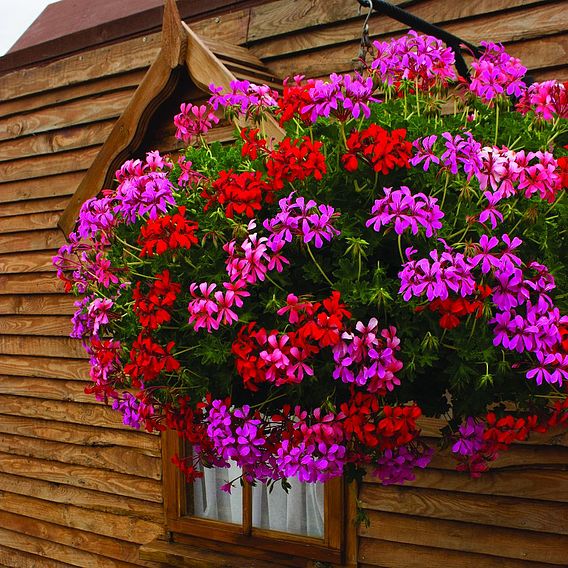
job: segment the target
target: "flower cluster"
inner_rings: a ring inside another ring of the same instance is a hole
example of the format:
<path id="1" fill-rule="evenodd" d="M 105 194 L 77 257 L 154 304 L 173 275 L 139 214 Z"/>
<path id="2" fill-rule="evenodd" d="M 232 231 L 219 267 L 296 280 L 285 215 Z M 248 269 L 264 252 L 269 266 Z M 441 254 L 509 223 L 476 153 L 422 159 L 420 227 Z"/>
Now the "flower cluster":
<path id="1" fill-rule="evenodd" d="M 412 32 L 399 39 L 375 44 L 377 55 L 365 73 L 286 81 L 282 95 L 265 85 L 236 80 L 226 89 L 212 85 L 209 101 L 183 104 L 174 120 L 177 137 L 189 145 L 179 157 L 150 152 L 142 159 L 128 160 L 116 173 L 116 186 L 83 204 L 75 231 L 53 260 L 67 291 L 78 293 L 71 334 L 82 341 L 89 359 L 91 381 L 86 391 L 111 404 L 128 426 L 150 430 L 174 429 L 192 450 L 173 459 L 189 481 L 202 477 L 203 467 L 239 467 L 246 482 L 272 484 L 292 477 L 306 484 L 370 472 L 383 484 L 404 483 L 429 464 L 433 452 L 421 435 L 421 415 L 451 416 L 444 441 L 458 458 L 458 469 L 477 475 L 512 444 L 554 427 L 568 427 L 568 323 L 566 295 L 556 293 L 568 285 L 565 262 L 568 170 L 567 85 L 551 81 L 523 86 L 524 66 L 496 44 L 485 44 L 483 55 L 472 62 L 468 93 L 455 88 L 454 53 L 437 39 Z M 208 142 L 207 132 L 221 122 L 238 125 L 233 145 Z M 280 135 L 265 140 L 263 121 L 271 117 L 284 126 Z"/>
<path id="2" fill-rule="evenodd" d="M 346 170 L 352 173 L 358 169 L 360 159 L 368 163 L 375 172 L 379 172 L 385 175 L 396 169 L 409 166 L 411 144 L 406 139 L 406 129 L 396 129 L 390 132 L 378 125 L 373 124 L 361 131 L 354 130 L 349 136 L 346 143 L 348 152 L 342 156 L 341 160 Z"/>
<path id="3" fill-rule="evenodd" d="M 374 41 L 373 45 L 377 49 L 377 54 L 371 65 L 381 81 L 390 85 L 406 80 L 415 82 L 420 88 L 426 90 L 437 83 L 446 84 L 457 77 L 453 66 L 456 56 L 450 48 L 444 47 L 443 42 L 431 36 L 423 35 L 411 30 L 407 35 L 385 42 Z"/>

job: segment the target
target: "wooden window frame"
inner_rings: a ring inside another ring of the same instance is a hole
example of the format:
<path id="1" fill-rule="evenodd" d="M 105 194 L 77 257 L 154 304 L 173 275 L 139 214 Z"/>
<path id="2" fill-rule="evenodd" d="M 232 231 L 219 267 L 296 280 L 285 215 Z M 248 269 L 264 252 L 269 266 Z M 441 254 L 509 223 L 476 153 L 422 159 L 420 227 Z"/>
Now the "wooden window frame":
<path id="1" fill-rule="evenodd" d="M 197 537 L 206 549 L 208 542 L 215 550 L 224 550 L 235 555 L 235 546 L 239 546 L 288 555 L 308 560 L 328 562 L 338 565 L 343 563 L 347 527 L 345 521 L 346 493 L 343 480 L 339 478 L 327 482 L 324 487 L 324 538 L 310 537 L 252 527 L 252 507 L 248 506 L 252 495 L 250 488 L 244 492 L 244 508 L 243 523 L 239 525 L 208 519 L 186 516 L 186 498 L 185 481 L 181 472 L 172 462 L 173 455 L 183 453 L 183 442 L 175 431 L 162 432 L 163 485 L 166 526 L 174 542 L 190 542 Z"/>

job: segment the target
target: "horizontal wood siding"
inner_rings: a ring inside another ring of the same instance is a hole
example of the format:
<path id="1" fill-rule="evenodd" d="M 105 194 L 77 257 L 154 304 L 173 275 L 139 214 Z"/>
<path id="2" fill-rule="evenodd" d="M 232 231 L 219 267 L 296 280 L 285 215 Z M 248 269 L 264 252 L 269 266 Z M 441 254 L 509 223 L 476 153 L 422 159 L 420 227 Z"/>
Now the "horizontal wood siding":
<path id="1" fill-rule="evenodd" d="M 116 413 L 83 392 L 90 380 L 88 362 L 79 342 L 68 338 L 73 299 L 65 296 L 51 264 L 51 256 L 64 241 L 56 226 L 58 218 L 161 47 L 159 33 L 103 46 L 44 64 L 9 72 L 0 79 L 0 565 L 18 567 L 121 566 L 158 566 L 138 559 L 138 546 L 163 534 L 160 437 L 124 427 Z M 441 456 L 408 487 L 383 488 L 373 483 L 364 484 L 360 498 L 372 521 L 370 528 L 359 528 L 361 566 L 538 568 L 565 565 L 568 547 L 565 523 L 568 494 L 567 451 L 565 445 L 540 447 L 524 445 L 505 455 L 495 471 L 475 482 L 451 470 L 451 459 Z M 276 0 L 203 19 L 191 25 L 237 77 L 274 84 L 274 78 L 301 73 L 311 77 L 351 70 L 357 51 L 362 20 L 356 0 Z M 475 43 L 484 39 L 504 42 L 511 53 L 522 58 L 536 78 L 568 80 L 568 11 L 563 1 L 491 0 L 452 2 L 440 0 L 399 0 L 395 3 Z M 162 108 L 145 143 L 167 152 L 178 147 L 169 118 L 175 107 Z M 405 32 L 404 25 L 375 14 L 369 21 L 372 38 L 383 39 Z M 212 131 L 211 139 L 230 141 L 232 129 L 225 125 Z"/>

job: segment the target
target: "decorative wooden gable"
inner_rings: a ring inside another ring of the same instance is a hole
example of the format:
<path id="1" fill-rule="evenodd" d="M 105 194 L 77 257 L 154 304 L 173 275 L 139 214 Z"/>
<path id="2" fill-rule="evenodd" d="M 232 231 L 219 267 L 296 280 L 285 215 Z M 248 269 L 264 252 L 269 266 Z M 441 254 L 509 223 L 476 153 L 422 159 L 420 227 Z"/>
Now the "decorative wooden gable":
<path id="1" fill-rule="evenodd" d="M 229 89 L 231 82 L 239 78 L 270 79 L 261 61 L 241 47 L 223 44 L 220 49 L 228 59 L 234 61 L 238 71 L 234 74 L 192 29 L 181 20 L 174 0 L 165 0 L 161 49 L 156 59 L 150 67 L 123 113 L 117 121 L 104 144 L 59 219 L 58 226 L 66 235 L 72 230 L 82 204 L 99 193 L 104 188 L 110 186 L 116 168 L 139 148 L 147 132 L 152 119 L 160 107 L 172 94 L 180 82 L 186 78 L 201 91 L 208 93 L 210 83 Z M 265 121 L 264 130 L 269 138 L 281 140 L 285 133 L 274 119 L 270 118 Z"/>

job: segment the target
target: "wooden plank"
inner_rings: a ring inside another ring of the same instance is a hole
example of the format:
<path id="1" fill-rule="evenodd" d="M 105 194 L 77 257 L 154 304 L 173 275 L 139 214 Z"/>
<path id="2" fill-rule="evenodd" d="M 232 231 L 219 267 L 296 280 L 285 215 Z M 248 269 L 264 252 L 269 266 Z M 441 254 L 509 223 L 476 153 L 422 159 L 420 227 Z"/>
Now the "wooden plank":
<path id="1" fill-rule="evenodd" d="M 112 567 L 112 560 L 117 560 L 130 563 L 137 566 L 157 566 L 153 563 L 141 562 L 139 558 L 138 546 L 111 538 L 49 523 L 10 513 L 0 511 L 0 526 L 9 527 L 12 531 L 35 538 L 40 538 L 71 547 L 78 550 L 93 553 L 97 555 L 95 559 L 99 564 L 77 564 L 81 566 L 94 566 L 99 565 L 104 567 L 108 564 L 100 564 L 109 560 Z M 80 555 L 76 558 L 80 560 Z"/>
<path id="2" fill-rule="evenodd" d="M 90 80 L 89 82 L 62 88 L 45 91 L 38 94 L 4 101 L 0 105 L 0 117 L 5 118 L 9 116 L 43 108 L 54 105 L 58 105 L 79 99 L 85 99 L 85 104 L 88 104 L 88 98 L 102 93 L 136 87 L 144 76 L 145 68 L 125 73 L 119 75 Z"/>
<path id="3" fill-rule="evenodd" d="M 67 172 L 82 171 L 90 165 L 98 153 L 100 146 L 94 146 L 92 147 L 58 153 L 57 155 L 50 155 L 42 156 L 32 159 L 26 158 L 9 162 L 4 162 L 0 163 L 0 179 L 6 182 L 29 179 Z"/>
<path id="4" fill-rule="evenodd" d="M 100 122 L 74 127 L 59 128 L 51 131 L 17 138 L 0 142 L 0 161 L 7 161 L 27 157 L 55 153 L 104 143 L 112 127 L 115 120 L 105 120 Z"/>
<path id="5" fill-rule="evenodd" d="M 315 2 L 308 0 L 297 0 L 293 2 L 286 0 L 280 0 L 251 8 L 251 12 L 247 40 L 253 41 L 284 34 L 316 26 L 353 18 L 361 19 L 359 12 L 359 5 L 341 0 L 328 0 L 324 2 Z M 398 0 L 392 3 L 402 5 L 411 3 Z"/>
<path id="6" fill-rule="evenodd" d="M 447 521 L 370 511 L 369 516 L 370 524 L 368 528 L 361 525 L 359 532 L 360 536 L 408 544 L 446 549 L 470 553 L 477 553 L 520 560 L 528 560 L 545 564 L 563 564 L 566 560 L 566 550 L 568 550 L 568 537 L 552 534 L 516 530 L 505 528 Z"/>
<path id="7" fill-rule="evenodd" d="M 5 491 L 0 493 L 0 510 L 25 516 L 106 536 L 129 542 L 144 543 L 163 534 L 164 530 L 160 524 L 122 515 L 115 515 L 107 513 L 97 512 L 72 505 L 50 502 Z"/>
<path id="8" fill-rule="evenodd" d="M 36 251 L 57 248 L 66 243 L 66 239 L 59 229 L 29 232 L 12 233 L 4 235 L 0 234 L 0 254 L 10 253 L 15 251 L 24 252 Z M 24 215 L 20 217 L 28 217 Z"/>
<path id="9" fill-rule="evenodd" d="M 463 493 L 395 486 L 384 487 L 377 485 L 364 484 L 359 497 L 363 508 L 386 512 L 457 521 L 558 534 L 568 535 L 568 527 L 564 522 L 568 515 L 568 504 L 525 499 L 521 496 L 516 497 L 474 495 Z"/>
<path id="10" fill-rule="evenodd" d="M 22 377 L 16 377 L 4 375 L 0 375 L 0 394 L 6 394 L 16 396 L 23 396 L 35 398 L 73 402 L 78 402 L 92 404 L 101 404 L 93 394 L 85 394 L 86 384 L 81 381 L 64 381 L 60 380 Z"/>
<path id="11" fill-rule="evenodd" d="M 21 550 L 51 559 L 65 562 L 72 566 L 88 566 L 94 568 L 135 568 L 135 565 L 107 558 L 84 551 L 77 548 L 62 545 L 56 542 L 35 537 L 30 535 L 29 532 L 25 534 L 0 527 L 0 545 L 11 547 L 19 551 Z"/>
<path id="12" fill-rule="evenodd" d="M 334 46 L 327 47 L 316 51 L 290 55 L 267 62 L 268 67 L 276 76 L 285 77 L 301 72 L 308 77 L 317 77 L 327 75 L 333 72 L 337 73 L 351 71 L 354 65 L 352 59 L 357 56 L 358 48 L 358 41 Z M 568 34 L 561 34 L 538 39 L 530 40 L 506 45 L 507 51 L 512 55 L 520 58 L 529 69 L 534 68 L 542 69 L 549 67 L 564 65 L 568 57 Z M 448 25 L 448 31 L 452 31 Z"/>
<path id="13" fill-rule="evenodd" d="M 16 274 L 4 275 L 0 273 L 0 295 L 11 294 L 61 294 L 64 290 L 64 286 L 61 280 L 58 279 L 54 273 L 20 274 Z"/>
<path id="14" fill-rule="evenodd" d="M 540 36 L 540 29 L 527 26 L 531 15 L 543 25 L 543 34 L 563 31 L 564 14 L 558 12 L 559 8 L 546 1 L 539 3 L 546 5 L 512 12 L 502 11 L 526 7 L 526 0 L 481 0 L 474 2 L 457 2 L 449 3 L 440 10 L 440 0 L 428 0 L 412 4 L 407 10 L 415 16 L 436 24 L 453 33 L 463 33 L 463 39 L 477 43 L 484 38 L 494 41 L 509 41 L 522 31 L 525 36 L 536 33 Z M 361 34 L 361 20 L 342 21 L 338 18 L 331 21 L 328 26 L 310 30 L 308 34 L 303 28 L 297 32 L 281 37 L 270 36 L 261 41 L 250 46 L 250 51 L 261 58 L 279 57 L 286 54 L 296 53 L 350 41 L 359 41 Z M 369 21 L 369 29 L 373 40 L 377 39 L 383 41 L 396 33 L 404 33 L 408 27 L 391 18 L 375 13 Z M 456 28 L 455 20 L 466 20 L 461 28 Z M 479 15 L 482 20 L 481 27 L 476 20 L 470 19 Z M 546 17 L 548 12 L 554 12 L 556 19 Z M 514 24 L 518 25 L 520 29 L 513 29 Z M 499 15 L 491 15 L 498 11 Z M 526 22 L 523 14 L 527 14 Z M 502 20 L 503 28 L 499 27 Z"/>
<path id="15" fill-rule="evenodd" d="M 11 217 L 0 217 L 0 234 L 13 233 L 21 231 L 31 231 L 39 229 L 51 229 L 56 228 L 60 213 L 56 212 L 31 213 L 27 215 L 15 215 Z"/>
<path id="16" fill-rule="evenodd" d="M 513 446 L 507 451 L 500 454 L 498 459 L 491 463 L 491 471 L 499 471 L 508 468 L 522 468 L 524 469 L 531 468 L 553 467 L 558 470 L 558 466 L 565 467 L 568 462 L 568 448 L 561 446 L 539 446 L 535 444 L 528 445 L 519 445 Z M 455 470 L 456 466 L 456 460 L 447 452 L 436 452 L 433 457 L 431 463 L 431 467 L 439 469 L 444 469 Z M 537 435 L 534 439 L 538 440 Z M 431 445 L 435 446 L 435 442 Z"/>
<path id="17" fill-rule="evenodd" d="M 35 199 L 66 196 L 72 195 L 84 176 L 84 172 L 88 165 L 84 164 L 81 170 L 75 172 L 60 174 L 32 179 L 27 179 L 10 183 L 0 183 L 0 203 L 27 201 L 31 199 Z"/>
<path id="18" fill-rule="evenodd" d="M 10 548 L 0 545 L 0 562 L 2 562 L 4 566 L 11 568 L 68 568 L 72 565 L 65 563 L 47 559 L 31 554 L 19 550 L 17 551 L 12 548 Z"/>
<path id="19" fill-rule="evenodd" d="M 57 88 L 69 86 L 96 79 L 148 67 L 156 57 L 159 51 L 161 38 L 159 33 L 135 38 L 119 43 L 84 52 L 46 64 L 14 71 L 3 76 L 3 80 L 0 86 L 0 101 L 4 101 Z"/>
<path id="20" fill-rule="evenodd" d="M 90 489 L 97 491 L 137 498 L 157 503 L 162 502 L 161 482 L 143 477 L 122 474 L 107 470 L 102 470 L 49 460 L 23 457 L 0 452 L 0 471 L 9 474 Z"/>
<path id="21" fill-rule="evenodd" d="M 28 315 L 24 316 L 8 315 L 0 315 L 0 334 L 19 335 L 59 336 L 68 337 L 72 328 L 69 317 L 65 316 L 40 316 Z"/>
<path id="22" fill-rule="evenodd" d="M 509 559 L 475 553 L 467 553 L 425 546 L 419 546 L 409 545 L 362 537 L 361 541 L 359 559 L 361 563 L 360 568 L 366 568 L 382 566 L 386 568 L 458 568 L 562 568 L 565 564 L 554 565 L 513 559 Z"/>
<path id="23" fill-rule="evenodd" d="M 26 272 L 55 272 L 52 262 L 52 258 L 56 253 L 58 249 L 54 249 L 43 252 L 28 252 L 4 254 L 0 255 L 0 273 L 9 274 L 16 274 Z"/>
<path id="24" fill-rule="evenodd" d="M 58 197 L 60 196 L 43 199 L 30 199 L 22 202 L 0 203 L 0 217 L 10 217 L 16 215 L 28 213 L 38 213 L 52 211 L 60 211 L 64 209 L 68 200 L 68 196 Z"/>
<path id="25" fill-rule="evenodd" d="M 0 395 L 0 407 L 3 413 L 11 415 L 66 422 L 124 430 L 132 430 L 132 428 L 123 424 L 120 413 L 107 406 L 48 400 L 43 400 L 5 395 Z"/>
<path id="26" fill-rule="evenodd" d="M 161 480 L 161 460 L 149 455 L 137 449 L 126 449 L 120 446 L 108 447 L 90 447 L 38 439 L 33 439 L 16 435 L 0 434 L 0 452 L 42 460 L 56 460 L 65 464 L 72 464 L 94 469 L 107 470 L 117 473 L 155 480 Z M 78 482 L 79 486 L 89 488 L 85 483 Z"/>
<path id="27" fill-rule="evenodd" d="M 79 424 L 71 424 L 50 420 L 0 414 L 0 432 L 24 436 L 85 445 L 104 447 L 118 445 L 127 447 L 144 449 L 150 455 L 161 456 L 160 437 L 137 432 L 133 430 L 127 431 L 92 427 Z"/>
<path id="28" fill-rule="evenodd" d="M 38 377 L 68 380 L 90 381 L 89 372 L 90 367 L 87 361 L 74 359 L 67 359 L 63 360 L 59 357 L 41 357 L 0 355 L 0 374 L 27 377 Z"/>
<path id="29" fill-rule="evenodd" d="M 0 354 L 5 355 L 22 355 L 88 359 L 88 357 L 80 342 L 72 338 L 21 336 L 10 336 L 2 335 L 0 338 Z"/>
<path id="30" fill-rule="evenodd" d="M 473 479 L 461 472 L 446 470 L 437 470 L 430 467 L 416 472 L 416 480 L 406 483 L 404 487 L 415 487 L 435 489 L 446 491 L 455 491 L 480 495 L 497 495 L 549 501 L 568 502 L 568 472 L 564 470 L 535 470 L 491 471 L 487 472 L 477 479 Z M 364 483 L 372 483 L 377 479 L 367 475 Z"/>
<path id="31" fill-rule="evenodd" d="M 78 299 L 74 296 L 66 294 L 54 294 L 45 296 L 39 295 L 32 296 L 14 295 L 8 295 L 0 296 L 0 314 L 18 314 L 69 315 L 73 314 L 77 308 L 73 305 Z"/>
<path id="32" fill-rule="evenodd" d="M 156 523 L 162 523 L 164 519 L 162 504 L 148 501 L 81 488 L 74 487 L 69 485 L 50 482 L 7 474 L 0 473 L 0 490 L 62 504 L 69 504 L 91 510 L 147 520 Z"/>
<path id="33" fill-rule="evenodd" d="M 0 119 L 0 140 L 12 140 L 26 137 L 23 147 L 28 155 L 32 155 L 35 146 L 42 153 L 61 151 L 65 145 L 75 139 L 75 146 L 93 145 L 98 142 L 86 143 L 91 138 L 101 138 L 96 127 L 89 129 L 77 128 L 78 125 L 84 125 L 95 122 L 104 121 L 118 117 L 131 99 L 133 92 L 133 88 L 101 94 L 86 101 L 81 99 L 42 109 L 29 113 L 12 116 L 6 119 Z M 22 144 L 4 144 L 0 145 L 0 149 L 5 148 L 7 156 L 3 156 L 2 160 L 15 158 L 14 154 L 18 148 L 22 149 Z M 38 135 L 48 131 L 57 131 L 50 136 L 45 136 L 29 138 L 32 134 Z M 84 143 L 76 144 L 81 138 Z M 109 129 L 107 125 L 102 127 Z"/>

